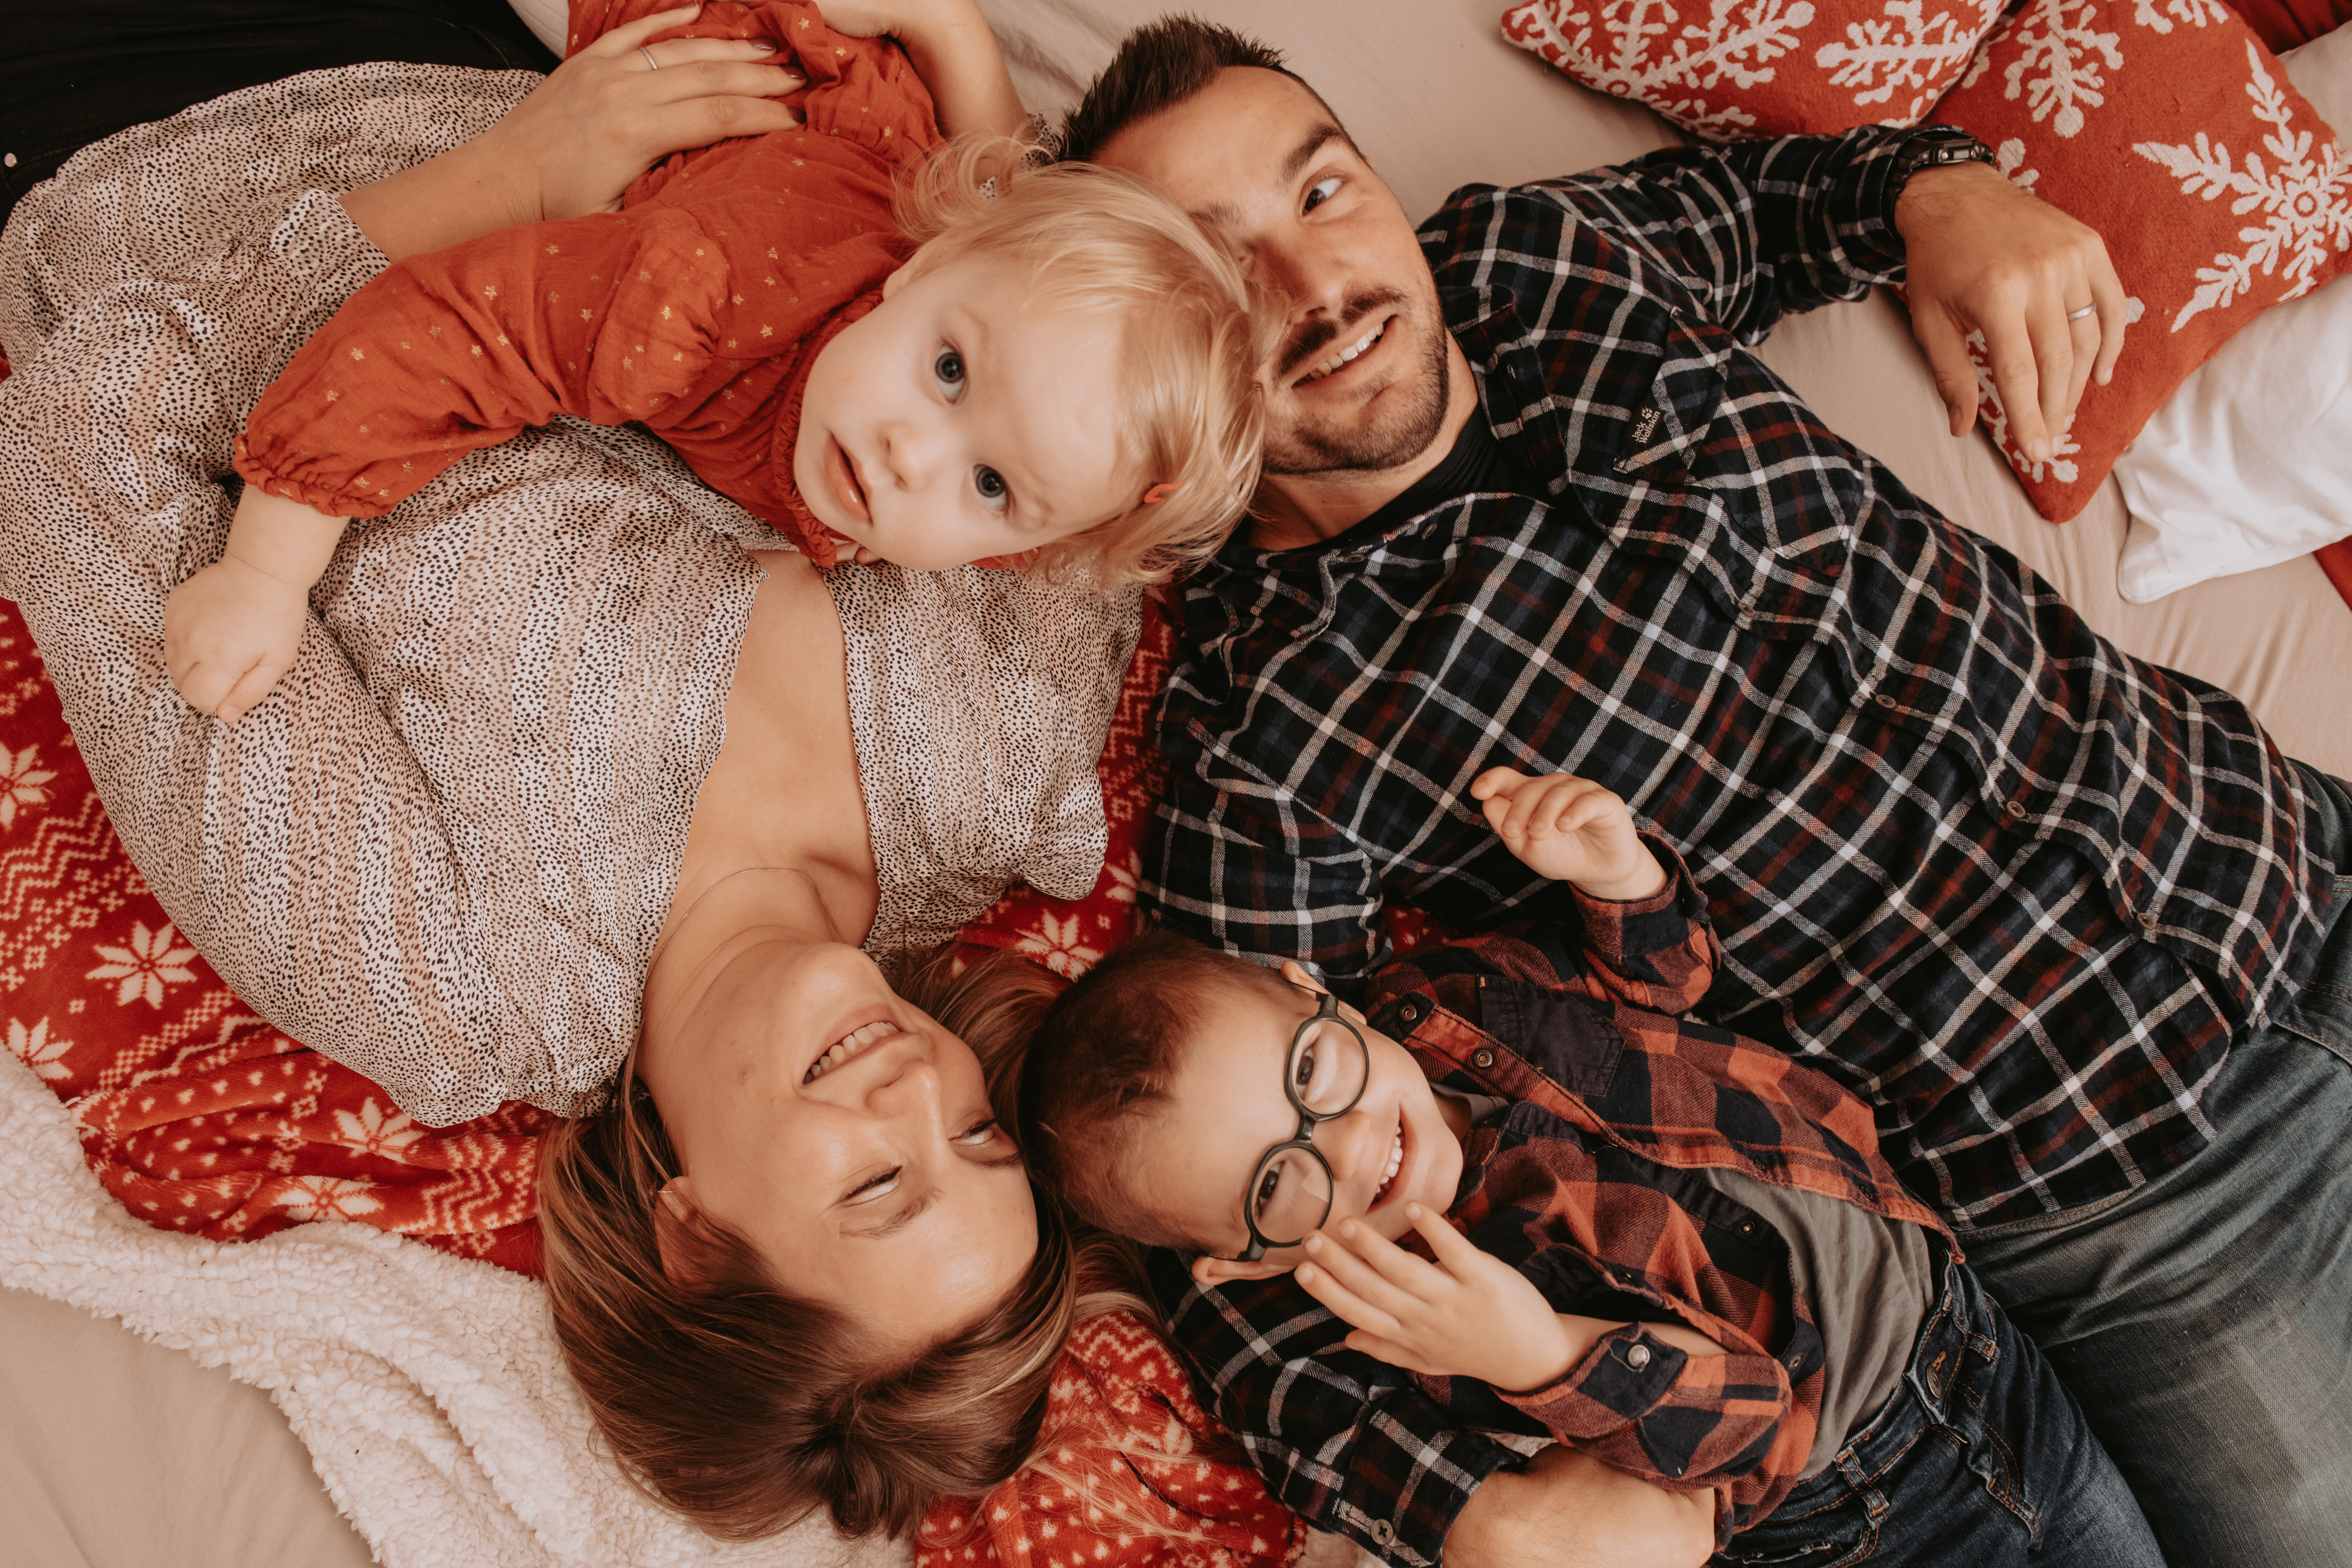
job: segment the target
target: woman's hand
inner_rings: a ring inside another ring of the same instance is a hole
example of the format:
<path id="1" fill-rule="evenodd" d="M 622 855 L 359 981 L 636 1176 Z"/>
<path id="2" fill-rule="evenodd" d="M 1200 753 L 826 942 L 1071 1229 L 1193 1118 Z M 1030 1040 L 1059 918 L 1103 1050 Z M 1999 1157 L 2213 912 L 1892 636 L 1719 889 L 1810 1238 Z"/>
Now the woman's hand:
<path id="1" fill-rule="evenodd" d="M 673 153 L 731 137 L 764 134 L 800 124 L 800 116 L 780 100 L 806 85 L 767 42 L 687 37 L 650 47 L 657 69 L 639 51 L 646 38 L 692 21 L 700 7 L 692 5 L 646 17 L 611 32 L 561 65 L 541 86 L 483 135 L 430 161 L 343 195 L 343 205 L 369 238 L 393 260 L 443 248 L 521 224 L 617 210 L 622 194 L 646 169 Z"/>
<path id="2" fill-rule="evenodd" d="M 562 64 L 542 86 L 478 140 L 530 175 L 537 206 L 523 221 L 558 219 L 618 210 L 623 191 L 650 166 L 674 153 L 730 138 L 764 134 L 798 126 L 801 116 L 779 100 L 807 85 L 796 68 L 780 61 L 774 41 L 680 38 L 648 47 L 658 70 L 646 64 L 646 39 L 695 20 L 698 4 L 649 16 L 609 33 Z"/>
<path id="3" fill-rule="evenodd" d="M 1436 1254 L 1433 1264 L 1407 1252 L 1354 1219 L 1308 1237 L 1304 1246 L 1312 1261 L 1297 1268 L 1297 1282 L 1353 1328 L 1347 1346 L 1406 1370 L 1431 1375 L 1467 1375 L 1506 1391 L 1530 1390 L 1556 1381 L 1616 1324 L 1558 1314 L 1533 1284 L 1516 1269 L 1483 1251 L 1423 1205 L 1411 1204 L 1405 1215 Z"/>
<path id="4" fill-rule="evenodd" d="M 1482 802 L 1488 823 L 1517 858 L 1546 879 L 1570 882 L 1595 899 L 1622 902 L 1652 897 L 1666 886 L 1666 873 L 1638 836 L 1628 808 L 1620 797 L 1594 782 L 1565 773 L 1533 778 L 1506 766 L 1484 772 L 1471 785 L 1471 797 Z"/>

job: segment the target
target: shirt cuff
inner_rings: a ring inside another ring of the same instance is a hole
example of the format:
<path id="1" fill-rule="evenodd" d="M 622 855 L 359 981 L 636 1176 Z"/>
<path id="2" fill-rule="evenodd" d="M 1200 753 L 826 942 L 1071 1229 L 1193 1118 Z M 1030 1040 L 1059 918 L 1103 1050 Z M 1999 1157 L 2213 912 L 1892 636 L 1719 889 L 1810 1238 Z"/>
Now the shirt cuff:
<path id="1" fill-rule="evenodd" d="M 1569 890 L 1590 950 L 1617 969 L 1623 960 L 1681 948 L 1687 943 L 1693 928 L 1706 928 L 1706 902 L 1683 859 L 1672 846 L 1654 835 L 1644 831 L 1638 836 L 1666 874 L 1665 885 L 1648 898 L 1631 900 L 1602 900 L 1570 885 Z"/>

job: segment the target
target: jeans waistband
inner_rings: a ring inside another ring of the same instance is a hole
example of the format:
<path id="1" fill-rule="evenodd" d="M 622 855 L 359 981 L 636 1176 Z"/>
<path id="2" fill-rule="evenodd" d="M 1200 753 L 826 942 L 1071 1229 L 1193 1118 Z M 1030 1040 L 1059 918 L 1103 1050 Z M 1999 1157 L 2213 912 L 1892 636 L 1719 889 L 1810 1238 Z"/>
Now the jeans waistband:
<path id="1" fill-rule="evenodd" d="M 1973 1414 L 1973 1405 L 1960 1395 L 1963 1369 L 1980 1373 L 1997 1358 L 1998 1347 L 1990 1303 L 1981 1286 L 1940 1237 L 1935 1238 L 1939 1289 L 1915 1342 L 1902 1379 L 1877 1414 L 1843 1446 L 1829 1466 L 1798 1489 L 1820 1501 L 1820 1489 L 1853 1489 L 1870 1495 L 1872 1480 L 1897 1462 L 1932 1425 L 1962 1426 Z M 1873 1501 L 1874 1515 L 1884 1504 Z"/>

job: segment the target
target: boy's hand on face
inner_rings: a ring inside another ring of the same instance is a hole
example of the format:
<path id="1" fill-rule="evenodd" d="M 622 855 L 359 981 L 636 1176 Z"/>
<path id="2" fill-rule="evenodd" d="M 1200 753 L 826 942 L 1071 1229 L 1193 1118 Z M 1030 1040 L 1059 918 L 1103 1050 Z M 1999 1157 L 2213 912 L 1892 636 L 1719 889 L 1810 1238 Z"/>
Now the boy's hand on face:
<path id="1" fill-rule="evenodd" d="M 1558 1314 L 1530 1280 L 1461 1236 L 1443 1215 L 1412 1203 L 1406 1215 L 1436 1255 L 1433 1264 L 1407 1252 L 1353 1219 L 1308 1237 L 1304 1245 L 1310 1259 L 1295 1271 L 1297 1283 L 1353 1328 L 1348 1347 L 1416 1373 L 1472 1376 L 1505 1391 L 1526 1391 L 1550 1384 L 1570 1368 L 1612 1324 Z"/>
<path id="2" fill-rule="evenodd" d="M 272 576 L 228 554 L 175 587 L 164 608 L 166 666 L 176 690 L 194 709 L 233 722 L 265 698 L 295 661 L 307 614 L 307 591 Z"/>
<path id="3" fill-rule="evenodd" d="M 1569 882 L 1594 899 L 1626 902 L 1653 896 L 1666 887 L 1666 873 L 1640 839 L 1627 806 L 1618 795 L 1591 781 L 1566 773 L 1532 777 L 1507 767 L 1495 767 L 1481 774 L 1471 784 L 1471 797 L 1482 802 L 1487 821 L 1515 855 L 1536 872 L 1550 879 Z"/>

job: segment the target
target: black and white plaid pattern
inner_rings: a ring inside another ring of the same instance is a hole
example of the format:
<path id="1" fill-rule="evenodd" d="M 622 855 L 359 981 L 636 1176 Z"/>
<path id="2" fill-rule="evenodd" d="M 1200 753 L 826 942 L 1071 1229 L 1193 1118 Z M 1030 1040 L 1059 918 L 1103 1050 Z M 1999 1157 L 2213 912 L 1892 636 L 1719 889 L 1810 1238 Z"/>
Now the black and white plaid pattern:
<path id="1" fill-rule="evenodd" d="M 1401 526 L 1279 553 L 1233 544 L 1190 583 L 1161 734 L 1172 777 L 1146 869 L 1148 894 L 1170 919 L 1234 946 L 1360 973 L 1380 956 L 1382 900 L 1417 904 L 1463 927 L 1485 926 L 1545 891 L 1486 828 L 1466 788 L 1489 765 L 1579 773 L 1604 783 L 1690 859 L 1727 955 L 1702 1013 L 1816 1061 L 1875 1105 L 1888 1158 L 1962 1227 L 2060 1210 L 2137 1185 L 2207 1141 L 2197 1102 L 2233 1036 L 2286 1002 L 2316 957 L 2327 885 L 2305 853 L 2301 784 L 2241 702 L 2116 650 L 2014 559 L 1949 523 L 1831 431 L 1748 350 L 1780 317 L 1901 275 L 1886 175 L 1908 132 L 1864 130 L 1843 136 L 1664 153 L 1629 166 L 1521 188 L 1459 192 L 1420 237 L 1496 437 L 1549 494 L 1461 496 Z"/>

